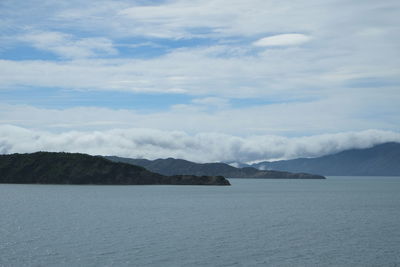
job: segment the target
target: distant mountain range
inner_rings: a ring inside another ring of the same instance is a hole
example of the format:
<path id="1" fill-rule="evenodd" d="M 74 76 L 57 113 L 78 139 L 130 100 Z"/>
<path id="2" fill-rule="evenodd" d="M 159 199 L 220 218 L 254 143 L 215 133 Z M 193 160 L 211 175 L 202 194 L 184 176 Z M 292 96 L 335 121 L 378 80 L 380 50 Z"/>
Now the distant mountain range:
<path id="1" fill-rule="evenodd" d="M 294 172 L 302 172 L 315 173 L 328 176 L 328 175 L 335 176 L 400 176 L 400 143 L 391 142 L 375 146 L 371 148 L 363 149 L 354 149 L 343 151 L 339 153 L 324 156 L 316 158 L 303 158 L 271 162 L 262 162 L 252 165 L 252 167 L 265 170 L 276 170 Z"/>
<path id="2" fill-rule="evenodd" d="M 37 184 L 84 184 L 119 185 L 153 185 L 165 184 L 174 185 L 230 185 L 229 181 L 221 176 L 204 176 L 200 177 L 191 175 L 179 175 L 167 176 L 151 172 L 142 167 L 124 163 L 113 162 L 102 157 L 76 153 L 37 152 L 29 154 L 20 154 L 0 155 L 0 183 Z"/>
<path id="3" fill-rule="evenodd" d="M 293 173 L 282 171 L 269 171 L 259 170 L 252 167 L 236 168 L 225 163 L 209 163 L 201 164 L 179 159 L 175 159 L 171 158 L 154 160 L 125 158 L 113 156 L 106 156 L 107 159 L 117 162 L 122 162 L 131 164 L 141 166 L 153 172 L 165 175 L 192 175 L 201 176 L 205 175 L 210 176 L 223 176 L 229 178 L 274 178 L 297 179 L 324 179 L 325 177 L 318 175 L 303 173 Z"/>

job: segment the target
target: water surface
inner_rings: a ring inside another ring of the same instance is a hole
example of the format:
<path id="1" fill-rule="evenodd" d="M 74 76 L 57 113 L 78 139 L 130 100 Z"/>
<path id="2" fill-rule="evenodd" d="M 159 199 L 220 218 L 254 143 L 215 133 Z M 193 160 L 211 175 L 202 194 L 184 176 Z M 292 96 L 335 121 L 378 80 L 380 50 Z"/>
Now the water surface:
<path id="1" fill-rule="evenodd" d="M 230 179 L 232 186 L 80 186 L 58 185 L 0 185 L 0 266 L 267 266 L 395 266 L 400 264 L 400 177 L 330 177 L 326 180 L 286 180 Z"/>

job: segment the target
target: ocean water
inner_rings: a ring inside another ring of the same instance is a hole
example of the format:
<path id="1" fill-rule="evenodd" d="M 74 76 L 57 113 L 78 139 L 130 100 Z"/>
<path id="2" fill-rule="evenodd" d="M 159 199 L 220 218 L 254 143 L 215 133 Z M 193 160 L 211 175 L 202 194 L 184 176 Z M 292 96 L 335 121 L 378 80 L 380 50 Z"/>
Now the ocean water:
<path id="1" fill-rule="evenodd" d="M 400 266 L 400 177 L 328 177 L 328 180 L 287 180 L 231 179 L 232 187 L 197 186 L 114 186 L 0 185 L 0 266 Z"/>

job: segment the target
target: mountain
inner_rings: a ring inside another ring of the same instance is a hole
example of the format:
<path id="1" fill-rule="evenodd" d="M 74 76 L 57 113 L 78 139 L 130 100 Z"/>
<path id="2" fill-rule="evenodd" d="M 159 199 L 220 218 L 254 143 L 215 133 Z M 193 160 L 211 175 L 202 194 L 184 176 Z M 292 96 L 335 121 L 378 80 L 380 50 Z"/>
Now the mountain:
<path id="1" fill-rule="evenodd" d="M 299 179 L 323 179 L 326 177 L 304 173 L 293 173 L 278 171 L 263 171 L 252 167 L 236 168 L 224 163 L 209 163 L 201 164 L 179 159 L 170 158 L 153 160 L 124 158 L 113 156 L 106 156 L 107 159 L 117 162 L 122 162 L 141 166 L 151 171 L 165 175 L 198 175 L 221 176 L 232 178 L 276 178 Z"/>
<path id="2" fill-rule="evenodd" d="M 353 149 L 334 154 L 316 158 L 303 158 L 272 162 L 263 162 L 251 165 L 259 169 L 276 170 L 283 170 L 293 172 L 307 172 L 316 173 L 324 175 L 341 176 L 400 176 L 400 143 L 396 143 L 392 142 L 379 145 L 365 149 Z"/>
<path id="3" fill-rule="evenodd" d="M 0 155 L 0 183 L 37 184 L 88 184 L 121 185 L 171 184 L 178 185 L 230 185 L 228 180 L 221 176 L 205 176 L 199 177 L 191 175 L 181 175 L 167 176 L 151 172 L 142 167 L 124 163 L 113 162 L 102 157 L 75 153 L 62 153 L 39 152 L 30 154 L 20 154 Z"/>

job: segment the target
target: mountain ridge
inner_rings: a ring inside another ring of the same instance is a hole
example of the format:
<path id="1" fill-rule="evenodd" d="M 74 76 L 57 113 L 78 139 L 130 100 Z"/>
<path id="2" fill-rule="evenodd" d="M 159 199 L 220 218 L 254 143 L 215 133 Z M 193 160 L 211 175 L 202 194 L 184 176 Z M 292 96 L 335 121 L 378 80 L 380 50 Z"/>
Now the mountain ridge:
<path id="1" fill-rule="evenodd" d="M 351 149 L 332 154 L 314 158 L 301 158 L 289 160 L 285 160 L 270 162 L 266 161 L 254 164 L 252 166 L 259 169 L 278 170 L 282 170 L 294 172 L 308 172 L 319 173 L 323 175 L 342 176 L 400 176 L 400 143 L 394 142 L 390 142 L 363 149 Z"/>
<path id="2" fill-rule="evenodd" d="M 136 159 L 113 156 L 105 156 L 105 158 L 118 162 L 122 162 L 141 166 L 151 171 L 165 175 L 206 175 L 211 176 L 220 175 L 225 177 L 234 178 L 273 178 L 296 179 L 326 179 L 323 176 L 305 173 L 292 173 L 284 171 L 263 171 L 252 167 L 236 168 L 225 163 L 197 163 L 181 159 L 177 159 L 171 158 L 151 160 L 145 159 Z"/>

